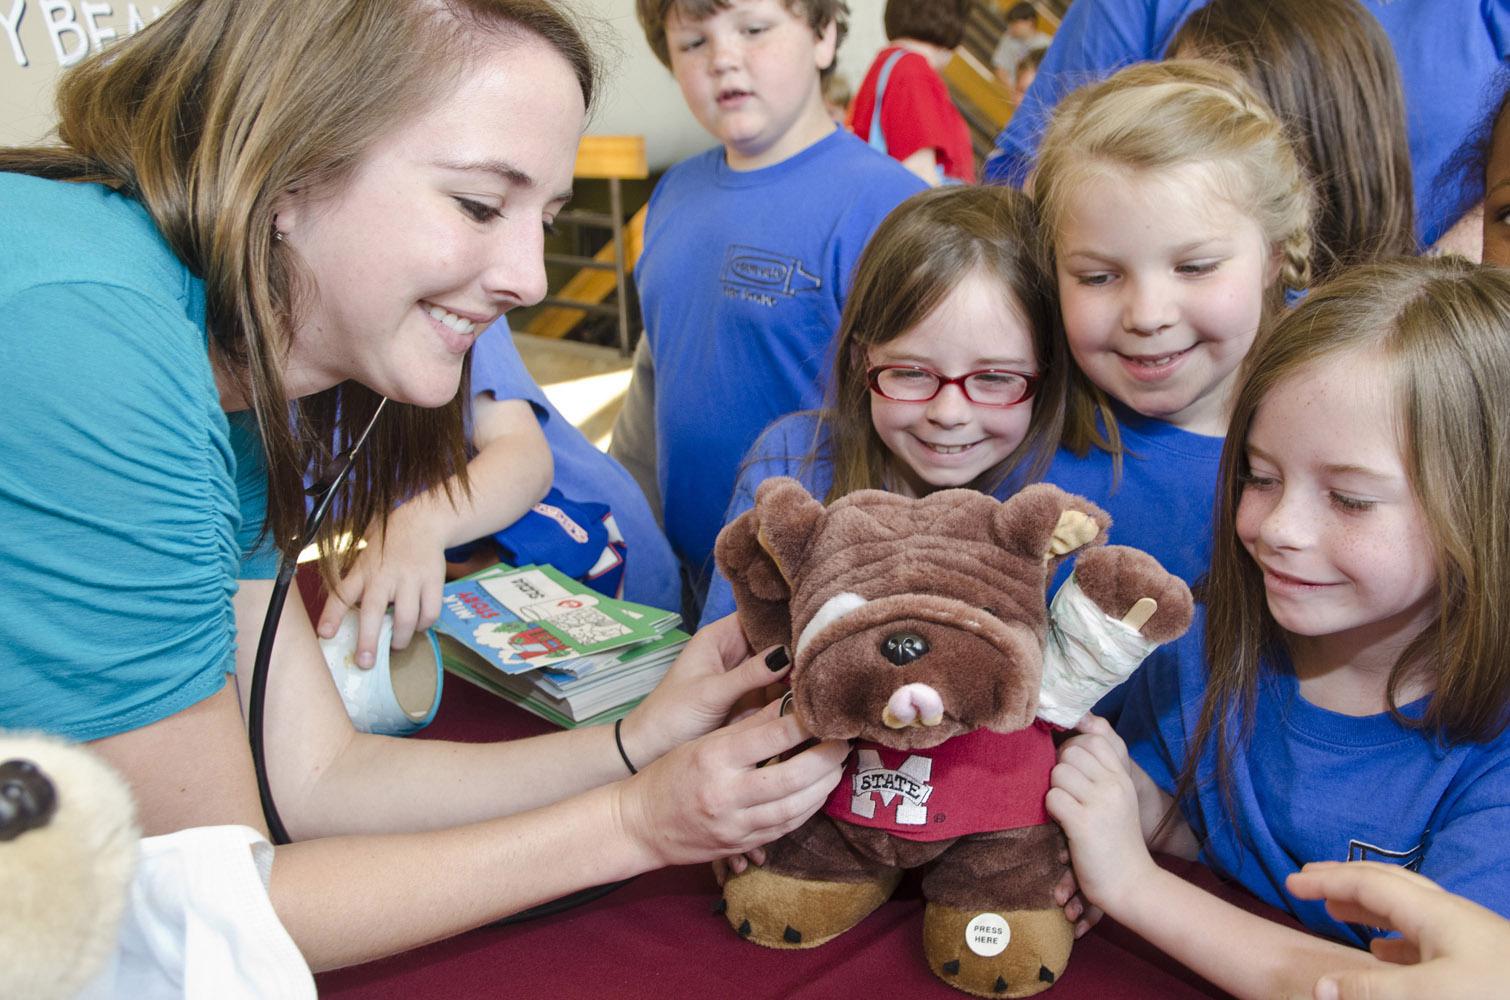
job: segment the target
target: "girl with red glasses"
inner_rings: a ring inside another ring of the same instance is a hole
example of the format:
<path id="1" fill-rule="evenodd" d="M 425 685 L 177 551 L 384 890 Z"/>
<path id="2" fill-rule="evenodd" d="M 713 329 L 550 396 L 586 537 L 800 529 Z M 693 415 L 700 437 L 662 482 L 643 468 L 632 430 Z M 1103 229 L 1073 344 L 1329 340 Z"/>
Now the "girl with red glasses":
<path id="1" fill-rule="evenodd" d="M 1060 440 L 1065 379 L 1053 331 L 1054 307 L 1039 263 L 1036 212 L 1026 197 L 1013 189 L 953 187 L 918 194 L 895 209 L 878 228 L 860 258 L 840 326 L 827 407 L 782 417 L 769 427 L 747 457 L 727 515 L 730 520 L 752 505 L 756 487 L 769 476 L 794 476 L 827 502 L 858 489 L 879 488 L 915 497 L 943 488 L 966 487 L 1004 496 L 1041 477 Z M 702 617 L 706 623 L 734 611 L 729 583 L 719 575 L 713 581 Z"/>

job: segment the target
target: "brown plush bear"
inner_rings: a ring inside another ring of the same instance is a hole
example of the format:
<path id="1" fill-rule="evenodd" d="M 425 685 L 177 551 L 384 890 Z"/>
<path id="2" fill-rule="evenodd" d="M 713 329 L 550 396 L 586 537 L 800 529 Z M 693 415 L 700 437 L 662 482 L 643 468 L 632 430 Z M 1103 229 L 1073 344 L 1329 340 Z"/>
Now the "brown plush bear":
<path id="1" fill-rule="evenodd" d="M 825 508 L 793 479 L 763 482 L 753 507 L 726 527 L 716 543 L 717 562 L 732 583 L 742 625 L 755 648 L 781 643 L 792 649 L 791 699 L 798 717 L 818 738 L 857 740 L 846 774 L 822 812 L 767 848 L 768 861 L 727 880 L 722 907 L 732 927 L 754 942 L 779 949 L 816 947 L 855 925 L 890 895 L 906 869 L 925 866 L 925 952 L 934 974 L 974 995 L 1019 997 L 1045 990 L 1065 968 L 1074 934 L 1052 892 L 1064 873 L 1062 833 L 1043 810 L 1055 756 L 1052 730 L 1074 724 L 1104 692 L 1126 677 L 1155 645 L 1178 637 L 1189 625 L 1193 606 L 1187 587 L 1144 552 L 1104 544 L 1109 517 L 1095 505 L 1048 485 L 1033 485 L 1003 503 L 971 490 L 947 490 L 916 500 L 877 490 L 856 491 Z M 1052 628 L 1044 591 L 1055 567 L 1069 552 L 1095 545 L 1077 557 L 1076 570 L 1055 601 Z"/>

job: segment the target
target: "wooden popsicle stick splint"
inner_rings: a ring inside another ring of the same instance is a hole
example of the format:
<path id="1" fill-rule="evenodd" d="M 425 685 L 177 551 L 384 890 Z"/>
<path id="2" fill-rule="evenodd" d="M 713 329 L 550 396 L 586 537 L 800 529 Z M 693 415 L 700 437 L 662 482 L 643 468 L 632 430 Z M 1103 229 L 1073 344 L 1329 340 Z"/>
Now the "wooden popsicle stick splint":
<path id="1" fill-rule="evenodd" d="M 1158 604 L 1153 598 L 1143 597 L 1136 602 L 1122 618 L 1122 622 L 1135 630 L 1141 630 L 1142 626 L 1158 611 Z"/>

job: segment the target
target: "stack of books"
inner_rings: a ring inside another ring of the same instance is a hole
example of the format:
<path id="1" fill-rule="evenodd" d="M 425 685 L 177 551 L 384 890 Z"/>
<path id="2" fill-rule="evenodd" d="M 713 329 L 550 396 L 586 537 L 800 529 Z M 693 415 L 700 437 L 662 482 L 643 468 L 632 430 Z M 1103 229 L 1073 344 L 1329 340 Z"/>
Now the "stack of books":
<path id="1" fill-rule="evenodd" d="M 688 640 L 678 614 L 605 596 L 547 566 L 512 567 L 502 564 L 446 585 L 441 615 L 436 625 L 446 670 L 565 728 L 596 724 L 623 716 L 654 687 Z"/>

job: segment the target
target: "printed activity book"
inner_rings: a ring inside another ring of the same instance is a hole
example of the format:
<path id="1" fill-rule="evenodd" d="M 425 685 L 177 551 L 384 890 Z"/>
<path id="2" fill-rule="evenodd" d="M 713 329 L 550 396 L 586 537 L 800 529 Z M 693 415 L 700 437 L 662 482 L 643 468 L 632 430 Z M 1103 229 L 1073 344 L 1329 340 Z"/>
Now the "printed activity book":
<path id="1" fill-rule="evenodd" d="M 548 566 L 509 567 L 501 564 L 445 586 L 441 616 L 434 627 L 441 635 L 445 669 L 554 723 L 567 728 L 610 720 L 624 714 L 654 687 L 690 636 L 678 629 L 679 614 L 604 596 Z"/>
<path id="2" fill-rule="evenodd" d="M 437 630 L 456 639 L 506 674 L 517 674 L 549 666 L 574 674 L 588 672 L 607 662 L 592 655 L 652 640 L 680 623 L 678 614 L 607 597 L 547 566 L 508 567 L 502 564 L 446 585 Z"/>
<path id="3" fill-rule="evenodd" d="M 550 670 L 509 676 L 491 668 L 465 646 L 443 634 L 440 639 L 444 669 L 565 729 L 611 721 L 624 715 L 658 683 L 689 637 L 675 628 L 663 638 L 618 652 L 614 665 L 582 677 Z"/>

